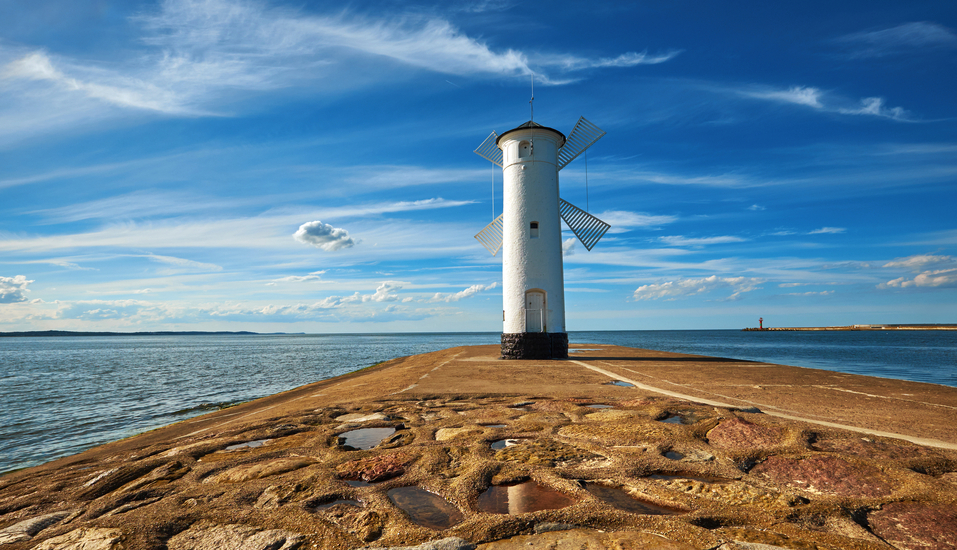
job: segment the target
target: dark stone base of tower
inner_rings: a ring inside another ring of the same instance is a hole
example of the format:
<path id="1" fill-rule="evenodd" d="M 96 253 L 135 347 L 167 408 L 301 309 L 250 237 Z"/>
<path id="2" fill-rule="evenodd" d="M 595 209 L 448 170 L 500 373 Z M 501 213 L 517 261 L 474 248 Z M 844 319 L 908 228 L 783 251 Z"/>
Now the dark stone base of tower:
<path id="1" fill-rule="evenodd" d="M 527 332 L 523 333 L 502 333 L 501 338 L 501 351 L 503 359 L 564 359 L 568 357 L 568 338 L 567 333 L 556 333 Z"/>

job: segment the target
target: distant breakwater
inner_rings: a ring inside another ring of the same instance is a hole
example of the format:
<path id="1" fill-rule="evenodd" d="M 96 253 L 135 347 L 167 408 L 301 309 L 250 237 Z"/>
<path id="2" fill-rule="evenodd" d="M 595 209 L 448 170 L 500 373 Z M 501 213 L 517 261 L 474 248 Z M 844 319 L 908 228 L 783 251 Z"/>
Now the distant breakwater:
<path id="1" fill-rule="evenodd" d="M 957 330 L 957 325 L 950 324 L 942 325 L 921 324 L 919 325 L 860 325 L 817 327 L 762 327 L 764 328 L 751 327 L 743 329 L 745 331 L 870 331 L 893 330 Z"/>

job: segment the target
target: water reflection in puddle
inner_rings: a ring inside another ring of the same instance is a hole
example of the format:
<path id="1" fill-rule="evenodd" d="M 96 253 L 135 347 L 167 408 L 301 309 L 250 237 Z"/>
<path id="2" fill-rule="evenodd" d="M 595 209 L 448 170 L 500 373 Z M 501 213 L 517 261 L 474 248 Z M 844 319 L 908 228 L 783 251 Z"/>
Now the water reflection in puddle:
<path id="1" fill-rule="evenodd" d="M 537 484 L 533 480 L 517 484 L 509 485 L 492 486 L 478 497 L 476 507 L 482 512 L 513 515 L 544 510 L 560 509 L 575 504 L 576 500 L 559 492 Z"/>
<path id="2" fill-rule="evenodd" d="M 591 404 L 586 406 L 589 408 L 598 409 L 606 409 L 613 408 L 613 406 L 612 405 L 604 404 Z"/>
<path id="3" fill-rule="evenodd" d="M 669 481 L 674 480 L 691 480 L 706 483 L 721 483 L 727 481 L 723 479 L 698 476 L 682 475 L 654 474 L 646 477 L 648 479 Z"/>
<path id="4" fill-rule="evenodd" d="M 480 426 L 488 428 L 504 428 L 508 425 L 506 424 L 480 424 Z"/>
<path id="5" fill-rule="evenodd" d="M 674 415 L 663 419 L 660 422 L 672 424 L 685 424 L 684 418 L 678 415 Z"/>
<path id="6" fill-rule="evenodd" d="M 408 514 L 411 520 L 418 525 L 437 530 L 446 529 L 462 521 L 465 517 L 456 507 L 441 497 L 419 487 L 412 486 L 392 489 L 387 492 L 389 499 L 398 507 Z"/>
<path id="7" fill-rule="evenodd" d="M 685 457 L 682 453 L 675 451 L 672 450 L 665 453 L 664 456 L 669 459 L 674 460 L 680 460 Z"/>
<path id="8" fill-rule="evenodd" d="M 311 507 L 313 510 L 318 511 L 328 509 L 338 504 L 346 505 L 356 507 L 361 507 L 361 502 L 354 500 L 343 499 L 339 499 L 323 504 L 321 504 Z"/>
<path id="9" fill-rule="evenodd" d="M 622 387 L 635 387 L 634 384 L 619 380 L 614 380 L 607 382 L 606 385 L 612 385 Z"/>
<path id="10" fill-rule="evenodd" d="M 250 448 L 257 448 L 271 441 L 271 439 L 262 439 L 231 445 L 226 447 L 223 451 L 228 452 Z"/>
<path id="11" fill-rule="evenodd" d="M 395 428 L 389 427 L 384 428 L 364 428 L 349 431 L 339 435 L 339 444 L 361 450 L 371 449 L 377 445 L 385 438 L 396 432 Z"/>
<path id="12" fill-rule="evenodd" d="M 517 445 L 521 443 L 521 439 L 502 439 L 493 441 L 490 446 L 492 450 L 500 450 L 512 446 Z"/>
<path id="13" fill-rule="evenodd" d="M 605 486 L 595 483 L 590 482 L 585 484 L 585 489 L 594 496 L 606 503 L 619 509 L 632 513 L 650 515 L 664 515 L 681 513 L 679 510 L 671 509 L 635 499 L 622 490 Z"/>
<path id="14" fill-rule="evenodd" d="M 367 487 L 372 485 L 371 483 L 360 479 L 358 480 L 343 480 L 344 482 L 353 487 Z"/>

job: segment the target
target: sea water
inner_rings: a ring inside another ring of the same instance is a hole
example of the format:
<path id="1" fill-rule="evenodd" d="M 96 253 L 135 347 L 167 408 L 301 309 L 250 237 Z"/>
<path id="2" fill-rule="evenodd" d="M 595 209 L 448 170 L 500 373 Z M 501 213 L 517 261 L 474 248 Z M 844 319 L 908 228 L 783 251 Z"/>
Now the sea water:
<path id="1" fill-rule="evenodd" d="M 499 344 L 499 333 L 404 334 L 127 336 L 0 338 L 0 473 L 30 466 L 234 404 L 269 395 L 395 358 L 463 345 Z M 656 331 L 570 332 L 571 344 L 611 344 L 684 353 L 753 360 L 957 386 L 957 331 L 831 332 L 752 332 L 718 330 L 710 331 Z"/>

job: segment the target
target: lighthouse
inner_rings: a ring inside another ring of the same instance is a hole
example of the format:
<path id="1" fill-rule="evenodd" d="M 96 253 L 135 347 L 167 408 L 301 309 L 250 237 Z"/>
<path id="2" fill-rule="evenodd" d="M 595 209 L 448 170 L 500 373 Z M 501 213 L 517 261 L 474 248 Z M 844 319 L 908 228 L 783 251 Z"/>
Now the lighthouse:
<path id="1" fill-rule="evenodd" d="M 502 357 L 508 359 L 544 359 L 567 358 L 568 346 L 565 317 L 562 247 L 562 219 L 589 251 L 609 228 L 608 224 L 563 200 L 559 196 L 559 171 L 606 133 L 582 117 L 567 138 L 562 132 L 530 121 L 499 135 L 493 132 L 475 152 L 503 168 L 503 212 L 475 237 L 494 255 L 503 250 L 503 330 L 501 341 Z"/>

